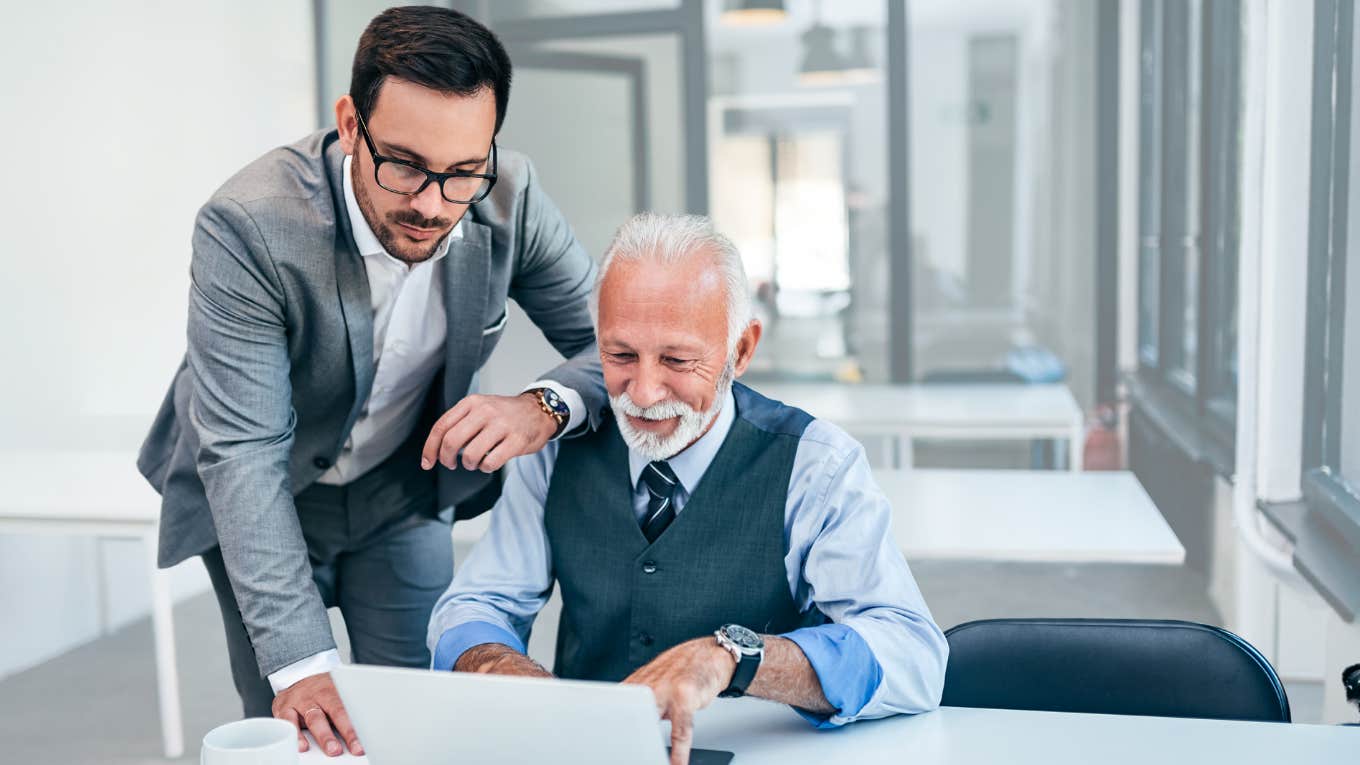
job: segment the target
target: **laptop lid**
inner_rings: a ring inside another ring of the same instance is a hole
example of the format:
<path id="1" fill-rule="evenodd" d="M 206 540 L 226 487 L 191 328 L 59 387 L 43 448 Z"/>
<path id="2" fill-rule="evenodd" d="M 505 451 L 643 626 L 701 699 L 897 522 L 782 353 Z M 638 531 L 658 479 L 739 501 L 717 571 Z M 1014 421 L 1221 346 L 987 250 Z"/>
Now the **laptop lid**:
<path id="1" fill-rule="evenodd" d="M 504 763 L 580 763 L 584 765 L 667 765 L 668 760 L 653 693 L 646 686 L 351 665 L 334 668 L 331 675 L 372 765 Z"/>

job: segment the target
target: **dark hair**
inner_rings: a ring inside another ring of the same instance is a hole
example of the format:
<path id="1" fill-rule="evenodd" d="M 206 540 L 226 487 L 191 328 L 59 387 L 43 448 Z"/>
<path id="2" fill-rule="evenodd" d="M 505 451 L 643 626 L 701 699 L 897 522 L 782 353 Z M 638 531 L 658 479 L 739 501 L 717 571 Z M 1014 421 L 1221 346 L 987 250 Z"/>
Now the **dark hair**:
<path id="1" fill-rule="evenodd" d="M 453 10 L 428 6 L 407 6 L 388 9 L 373 19 L 360 37 L 354 59 L 349 93 L 361 115 L 369 119 L 384 80 L 392 76 L 445 93 L 470 96 L 489 86 L 493 91 L 496 103 L 496 132 L 500 130 L 506 111 L 511 80 L 511 62 L 499 39 L 486 27 L 468 16 Z"/>

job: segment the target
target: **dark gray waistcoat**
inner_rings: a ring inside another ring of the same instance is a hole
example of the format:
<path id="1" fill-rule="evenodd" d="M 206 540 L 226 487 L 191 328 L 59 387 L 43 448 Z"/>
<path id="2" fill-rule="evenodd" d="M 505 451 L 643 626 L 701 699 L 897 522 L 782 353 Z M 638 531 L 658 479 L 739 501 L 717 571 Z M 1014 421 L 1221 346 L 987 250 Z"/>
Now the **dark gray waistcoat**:
<path id="1" fill-rule="evenodd" d="M 737 409 L 732 427 L 709 468 L 670 527 L 650 546 L 641 532 L 633 509 L 627 449 L 611 416 L 592 434 L 561 442 L 545 505 L 545 524 L 551 547 L 553 567 L 563 598 L 554 671 L 563 678 L 619 681 L 666 649 L 690 639 L 710 634 L 724 623 L 737 623 L 763 633 L 776 634 L 824 621 L 817 609 L 801 614 L 791 595 L 785 567 L 784 519 L 790 477 L 800 435 L 812 418 L 803 411 L 763 397 L 738 383 L 733 388 Z"/>

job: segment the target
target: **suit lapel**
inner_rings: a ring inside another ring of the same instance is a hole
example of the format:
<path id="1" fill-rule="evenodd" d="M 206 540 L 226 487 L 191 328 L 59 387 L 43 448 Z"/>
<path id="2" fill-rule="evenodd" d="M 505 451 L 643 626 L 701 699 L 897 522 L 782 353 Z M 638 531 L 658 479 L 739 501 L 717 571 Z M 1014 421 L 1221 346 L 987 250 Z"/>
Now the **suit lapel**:
<path id="1" fill-rule="evenodd" d="M 474 222 L 468 214 L 463 221 L 463 237 L 451 240 L 444 270 L 445 308 L 447 323 L 446 354 L 444 376 L 444 408 L 449 408 L 466 394 L 481 356 L 482 320 L 486 312 L 490 279 L 491 230 L 488 226 Z"/>
<path id="2" fill-rule="evenodd" d="M 355 396 L 343 432 L 349 432 L 368 398 L 374 375 L 373 348 L 373 317 L 370 287 L 362 258 L 356 250 L 344 194 L 343 177 L 344 152 L 337 140 L 326 148 L 326 165 L 335 204 L 336 232 L 334 247 L 336 260 L 336 278 L 341 311 L 346 327 L 355 384 Z"/>

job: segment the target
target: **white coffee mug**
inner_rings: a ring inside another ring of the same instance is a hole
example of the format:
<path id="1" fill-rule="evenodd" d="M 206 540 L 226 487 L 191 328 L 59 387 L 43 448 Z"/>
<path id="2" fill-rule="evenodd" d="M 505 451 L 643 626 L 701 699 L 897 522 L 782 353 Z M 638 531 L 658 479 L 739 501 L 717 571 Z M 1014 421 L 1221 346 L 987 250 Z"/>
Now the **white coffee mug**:
<path id="1" fill-rule="evenodd" d="M 200 757 L 200 765 L 296 765 L 299 760 L 296 728 L 287 721 L 271 718 L 250 718 L 225 724 L 210 731 L 203 739 Z"/>

